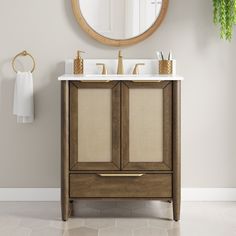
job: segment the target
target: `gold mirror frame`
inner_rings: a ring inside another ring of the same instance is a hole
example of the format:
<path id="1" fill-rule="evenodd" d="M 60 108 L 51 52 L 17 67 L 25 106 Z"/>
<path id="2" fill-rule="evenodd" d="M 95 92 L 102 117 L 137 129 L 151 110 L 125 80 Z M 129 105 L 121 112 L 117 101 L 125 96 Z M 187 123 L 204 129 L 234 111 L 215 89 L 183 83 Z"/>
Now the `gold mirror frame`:
<path id="1" fill-rule="evenodd" d="M 162 7 L 160 13 L 160 14 L 156 20 L 150 28 L 143 33 L 135 37 L 128 39 L 121 40 L 117 39 L 112 39 L 104 36 L 95 31 L 86 21 L 83 16 L 80 7 L 78 3 L 78 0 L 71 0 L 72 4 L 72 8 L 75 16 L 79 24 L 86 33 L 88 34 L 97 41 L 107 45 L 114 46 L 126 46 L 135 44 L 144 40 L 154 33 L 156 30 L 160 25 L 164 19 L 167 12 L 168 7 L 169 3 L 169 0 L 162 0 Z"/>

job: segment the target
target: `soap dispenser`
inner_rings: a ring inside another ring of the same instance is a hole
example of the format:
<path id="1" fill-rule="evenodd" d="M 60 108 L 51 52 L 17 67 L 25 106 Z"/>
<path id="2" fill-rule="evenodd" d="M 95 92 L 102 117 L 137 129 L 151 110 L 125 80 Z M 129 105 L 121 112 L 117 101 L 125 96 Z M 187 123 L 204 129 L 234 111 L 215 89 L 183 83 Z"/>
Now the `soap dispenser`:
<path id="1" fill-rule="evenodd" d="M 83 74 L 84 70 L 84 61 L 80 54 L 81 53 L 85 53 L 82 51 L 77 51 L 77 57 L 78 58 L 74 59 L 74 74 Z"/>

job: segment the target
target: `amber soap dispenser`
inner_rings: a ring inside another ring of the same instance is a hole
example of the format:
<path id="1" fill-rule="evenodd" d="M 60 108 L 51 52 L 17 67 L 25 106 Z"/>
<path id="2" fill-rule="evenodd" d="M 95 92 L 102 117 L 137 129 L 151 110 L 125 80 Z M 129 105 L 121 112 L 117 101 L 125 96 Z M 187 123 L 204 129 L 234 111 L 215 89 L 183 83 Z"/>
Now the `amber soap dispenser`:
<path id="1" fill-rule="evenodd" d="M 84 70 L 84 61 L 80 54 L 85 52 L 81 51 L 77 51 L 77 57 L 78 58 L 74 59 L 74 74 L 83 74 Z"/>

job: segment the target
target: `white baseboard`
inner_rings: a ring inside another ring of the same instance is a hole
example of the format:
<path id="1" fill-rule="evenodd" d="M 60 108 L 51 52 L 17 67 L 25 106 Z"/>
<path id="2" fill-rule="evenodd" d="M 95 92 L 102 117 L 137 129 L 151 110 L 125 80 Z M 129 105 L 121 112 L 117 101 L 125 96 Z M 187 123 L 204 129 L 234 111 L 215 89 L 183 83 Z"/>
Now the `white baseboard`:
<path id="1" fill-rule="evenodd" d="M 60 201 L 60 188 L 0 188 L 0 201 Z M 236 201 L 236 188 L 182 188 L 182 201 Z"/>
<path id="2" fill-rule="evenodd" d="M 0 201 L 60 201 L 60 188 L 0 188 Z"/>
<path id="3" fill-rule="evenodd" d="M 182 188 L 181 195 L 182 193 L 182 201 L 236 201 L 236 188 Z"/>

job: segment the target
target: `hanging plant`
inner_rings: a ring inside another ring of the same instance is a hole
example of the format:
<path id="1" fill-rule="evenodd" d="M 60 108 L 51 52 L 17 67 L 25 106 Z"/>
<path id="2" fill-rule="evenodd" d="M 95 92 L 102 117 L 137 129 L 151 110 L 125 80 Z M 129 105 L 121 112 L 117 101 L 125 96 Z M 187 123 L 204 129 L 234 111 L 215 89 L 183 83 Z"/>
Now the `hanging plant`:
<path id="1" fill-rule="evenodd" d="M 233 27 L 236 23 L 236 0 L 213 0 L 213 4 L 214 12 L 213 14 L 214 18 L 214 22 L 216 25 L 220 25 L 220 35 L 222 39 L 225 39 L 229 41 L 232 39 L 233 29 Z"/>

